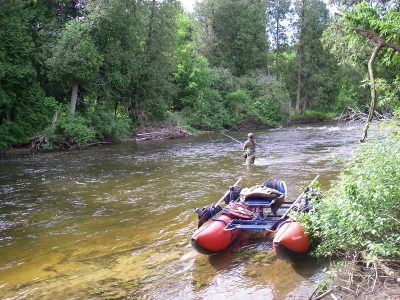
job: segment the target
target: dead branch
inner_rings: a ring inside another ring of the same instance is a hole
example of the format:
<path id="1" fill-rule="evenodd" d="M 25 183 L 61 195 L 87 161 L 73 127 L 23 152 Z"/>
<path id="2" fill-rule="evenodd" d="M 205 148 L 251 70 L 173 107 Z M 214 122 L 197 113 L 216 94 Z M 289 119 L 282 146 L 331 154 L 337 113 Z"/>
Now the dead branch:
<path id="1" fill-rule="evenodd" d="M 388 276 L 395 280 L 398 283 L 400 283 L 400 274 L 399 274 L 390 268 L 381 261 L 378 260 L 376 263 L 376 264 L 379 268 L 384 273 Z"/>
<path id="2" fill-rule="evenodd" d="M 321 299 L 332 292 L 333 290 L 332 288 L 328 290 L 322 294 L 316 297 L 310 299 L 313 300 L 317 300 Z"/>
<path id="3" fill-rule="evenodd" d="M 342 112 L 335 120 L 340 124 L 358 124 L 356 125 L 364 124 L 366 123 L 368 119 L 368 115 L 360 110 L 359 108 L 350 107 L 346 107 Z M 386 113 L 382 113 L 375 111 L 374 112 L 373 119 L 371 120 L 380 122 L 381 121 L 390 120 L 390 114 Z"/>

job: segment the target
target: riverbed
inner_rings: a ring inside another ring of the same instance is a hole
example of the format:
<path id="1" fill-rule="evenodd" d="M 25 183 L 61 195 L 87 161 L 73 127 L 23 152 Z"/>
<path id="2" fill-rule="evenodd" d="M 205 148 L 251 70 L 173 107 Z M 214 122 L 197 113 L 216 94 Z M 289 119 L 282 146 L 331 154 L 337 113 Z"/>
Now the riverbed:
<path id="1" fill-rule="evenodd" d="M 257 145 L 257 158 L 254 166 L 245 166 L 240 143 L 218 133 L 207 133 L 194 137 L 138 143 L 132 142 L 77 151 L 4 156 L 0 161 L 0 299 L 7 299 L 264 299 L 285 299 L 299 295 L 312 286 L 320 275 L 324 262 L 312 259 L 290 260 L 273 256 L 270 242 L 259 235 L 235 245 L 223 253 L 211 257 L 198 253 L 190 247 L 190 238 L 197 226 L 197 218 L 193 209 L 217 201 L 239 177 L 245 178 L 241 184 L 245 187 L 260 183 L 271 177 L 286 181 L 290 199 L 295 199 L 306 185 L 318 174 L 322 188 L 327 189 L 334 183 L 340 171 L 340 161 L 350 157 L 361 134 L 361 127 L 327 125 L 299 126 L 254 132 Z M 239 141 L 245 141 L 247 132 L 236 132 L 228 134 Z"/>

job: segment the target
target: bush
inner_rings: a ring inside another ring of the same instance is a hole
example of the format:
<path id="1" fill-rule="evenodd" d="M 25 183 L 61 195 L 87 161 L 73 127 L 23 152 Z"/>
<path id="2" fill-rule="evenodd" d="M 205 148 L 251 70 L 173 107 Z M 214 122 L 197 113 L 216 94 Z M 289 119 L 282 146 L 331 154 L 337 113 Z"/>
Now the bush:
<path id="1" fill-rule="evenodd" d="M 288 117 L 289 105 L 289 95 L 288 93 L 281 83 L 269 77 L 267 77 L 262 80 L 250 79 L 249 78 L 245 79 L 243 85 L 248 88 L 248 93 L 252 99 L 246 103 L 246 113 L 244 117 L 247 120 L 252 120 L 257 123 L 269 125 L 274 127 L 285 123 Z"/>
<path id="2" fill-rule="evenodd" d="M 15 123 L 7 122 L 3 123 L 5 124 L 0 125 L 0 150 L 4 150 L 8 148 L 11 145 L 16 143 L 16 140 L 14 136 Z"/>
<path id="3" fill-rule="evenodd" d="M 132 123 L 130 119 L 126 116 L 117 117 L 113 113 L 102 110 L 97 110 L 91 115 L 90 121 L 95 130 L 97 139 L 103 141 L 103 140 L 115 142 L 120 142 L 121 138 L 127 135 L 131 132 L 132 128 Z"/>
<path id="4" fill-rule="evenodd" d="M 400 208 L 398 201 L 400 197 L 400 157 L 400 131 L 398 126 L 386 125 L 380 131 L 380 135 L 359 146 L 355 153 L 354 158 L 345 165 L 338 182 L 327 194 L 322 200 L 316 203 L 314 209 L 308 214 L 303 216 L 303 221 L 306 225 L 306 230 L 320 242 L 316 250 L 316 254 L 326 256 L 338 254 L 347 251 L 364 251 L 368 253 L 370 260 L 380 256 L 400 256 L 400 228 L 399 224 Z"/>
<path id="5" fill-rule="evenodd" d="M 64 136 L 71 137 L 74 142 L 78 145 L 82 145 L 86 144 L 95 140 L 96 134 L 94 128 L 89 125 L 87 120 L 80 116 L 76 115 L 70 120 L 63 124 Z"/>
<path id="6" fill-rule="evenodd" d="M 48 144 L 42 146 L 45 149 L 53 149 L 53 145 L 57 148 L 63 148 L 62 143 L 67 142 L 70 146 L 77 145 L 84 145 L 96 141 L 106 141 L 119 142 L 122 137 L 131 133 L 132 125 L 131 121 L 128 117 L 124 116 L 117 117 L 111 112 L 103 110 L 96 110 L 88 114 L 83 115 L 79 112 L 76 112 L 73 118 L 70 117 L 68 107 L 64 105 L 58 119 L 56 126 L 50 126 L 44 130 L 44 134 L 48 137 Z"/>
<path id="7" fill-rule="evenodd" d="M 205 89 L 196 101 L 193 108 L 186 107 L 183 112 L 188 121 L 190 126 L 194 128 L 205 130 L 219 130 L 223 129 L 226 125 L 230 123 L 230 116 L 226 109 L 223 107 L 223 103 L 222 98 L 218 92 L 218 91 L 211 89 Z"/>

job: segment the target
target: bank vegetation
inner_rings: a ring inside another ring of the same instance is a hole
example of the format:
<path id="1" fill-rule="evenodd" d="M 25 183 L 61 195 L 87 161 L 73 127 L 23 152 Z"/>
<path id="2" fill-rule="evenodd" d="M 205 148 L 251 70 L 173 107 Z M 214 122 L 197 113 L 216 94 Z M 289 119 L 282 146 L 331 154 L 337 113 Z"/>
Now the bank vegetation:
<path id="1" fill-rule="evenodd" d="M 0 2 L 0 149 L 26 144 L 33 149 L 58 149 L 103 143 L 114 143 L 152 127 L 179 128 L 184 132 L 199 130 L 211 130 L 273 127 L 301 121 L 316 121 L 334 118 L 347 107 L 359 109 L 368 114 L 369 108 L 390 114 L 399 103 L 398 5 L 396 1 L 370 1 L 369 4 L 343 0 L 334 1 L 343 15 L 334 18 L 325 2 L 320 0 L 208 0 L 198 1 L 192 14 L 185 12 L 178 0 L 139 0 L 50 0 L 11 0 Z M 370 64 L 371 53 L 376 53 Z"/>
<path id="2" fill-rule="evenodd" d="M 352 298 L 368 296 L 372 299 L 394 299 L 399 297 L 400 275 L 400 187 L 398 183 L 400 179 L 400 171 L 398 167 L 400 162 L 400 111 L 396 111 L 394 119 L 381 123 L 371 136 L 368 141 L 359 145 L 350 161 L 345 162 L 337 183 L 319 199 L 314 199 L 312 212 L 301 216 L 307 230 L 314 239 L 315 247 L 313 254 L 318 257 L 330 257 L 334 262 L 321 281 L 324 289 L 337 296 Z"/>

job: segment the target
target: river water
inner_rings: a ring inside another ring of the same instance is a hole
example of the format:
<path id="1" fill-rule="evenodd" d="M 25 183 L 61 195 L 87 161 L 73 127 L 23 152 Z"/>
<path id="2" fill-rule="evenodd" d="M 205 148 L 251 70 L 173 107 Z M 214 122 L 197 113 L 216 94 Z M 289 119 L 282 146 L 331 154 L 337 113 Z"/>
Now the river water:
<path id="1" fill-rule="evenodd" d="M 223 253 L 209 257 L 195 252 L 190 245 L 190 238 L 197 225 L 197 218 L 192 209 L 217 201 L 239 177 L 243 177 L 242 186 L 248 187 L 272 177 L 286 181 L 290 198 L 295 199 L 306 185 L 319 173 L 322 188 L 328 188 L 337 177 L 340 167 L 338 160 L 349 157 L 361 134 L 361 128 L 328 126 L 302 126 L 255 132 L 257 155 L 255 166 L 244 166 L 240 144 L 220 134 L 212 133 L 183 139 L 131 143 L 93 148 L 87 150 L 1 157 L 0 162 L 0 299 L 7 299 L 264 299 L 299 299 L 318 278 L 323 263 L 309 258 L 295 261 L 279 258 L 272 254 L 270 243 L 259 236 L 237 244 Z M 237 132 L 229 134 L 236 139 L 245 141 L 246 132 Z"/>

